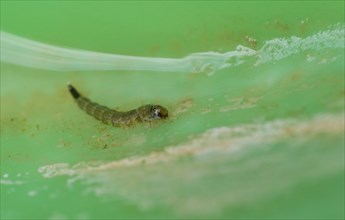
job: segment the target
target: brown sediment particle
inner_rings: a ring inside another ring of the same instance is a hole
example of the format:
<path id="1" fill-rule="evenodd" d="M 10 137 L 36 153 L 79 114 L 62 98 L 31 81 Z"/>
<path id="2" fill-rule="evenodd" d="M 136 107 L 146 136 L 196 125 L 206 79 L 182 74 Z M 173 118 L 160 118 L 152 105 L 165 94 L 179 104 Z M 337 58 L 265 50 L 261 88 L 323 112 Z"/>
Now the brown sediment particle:
<path id="1" fill-rule="evenodd" d="M 185 112 L 189 110 L 193 105 L 193 100 L 191 98 L 187 98 L 189 99 L 182 100 L 178 105 L 174 112 L 174 115 L 177 115 Z"/>
<path id="2" fill-rule="evenodd" d="M 284 23 L 276 19 L 272 22 L 266 22 L 266 27 L 272 29 L 276 29 L 274 30 L 285 32 L 290 31 L 290 26 L 286 23 Z"/>
<path id="3" fill-rule="evenodd" d="M 255 38 L 248 36 L 245 37 L 245 38 L 248 46 L 253 49 L 255 49 L 257 46 L 257 40 Z"/>

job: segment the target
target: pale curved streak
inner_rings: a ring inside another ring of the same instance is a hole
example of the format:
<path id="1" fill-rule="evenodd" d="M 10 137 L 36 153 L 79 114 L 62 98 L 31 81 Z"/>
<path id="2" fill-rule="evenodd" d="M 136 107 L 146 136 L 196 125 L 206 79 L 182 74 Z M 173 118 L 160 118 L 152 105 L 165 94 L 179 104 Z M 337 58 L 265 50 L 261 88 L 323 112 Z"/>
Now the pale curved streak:
<path id="1" fill-rule="evenodd" d="M 58 71 L 83 71 L 106 70 L 135 70 L 150 71 L 173 72 L 201 72 L 205 70 L 214 71 L 232 65 L 227 61 L 233 57 L 250 56 L 254 54 L 253 50 L 239 46 L 238 50 L 225 53 L 210 52 L 196 53 L 191 54 L 183 58 L 165 58 L 143 57 L 111 54 L 75 49 L 67 49 L 38 42 L 24 38 L 5 32 L 1 32 L 1 61 L 9 63 L 34 68 Z"/>
<path id="2" fill-rule="evenodd" d="M 256 51 L 240 45 L 233 51 L 229 51 L 224 53 L 212 52 L 206 52 L 194 53 L 182 58 L 171 58 L 145 57 L 111 54 L 75 49 L 69 49 L 50 45 L 31 40 L 5 32 L 1 32 L 1 61 L 7 63 L 40 69 L 59 71 L 86 71 L 109 70 L 130 70 L 149 71 L 172 72 L 204 72 L 210 74 L 214 73 L 221 69 L 239 65 L 245 62 L 247 57 L 255 57 L 254 61 L 256 65 L 279 60 L 309 50 L 337 49 L 344 48 L 345 37 L 344 24 L 337 24 L 315 34 L 304 38 L 293 36 L 289 38 L 278 38 L 265 41 L 260 49 Z"/>

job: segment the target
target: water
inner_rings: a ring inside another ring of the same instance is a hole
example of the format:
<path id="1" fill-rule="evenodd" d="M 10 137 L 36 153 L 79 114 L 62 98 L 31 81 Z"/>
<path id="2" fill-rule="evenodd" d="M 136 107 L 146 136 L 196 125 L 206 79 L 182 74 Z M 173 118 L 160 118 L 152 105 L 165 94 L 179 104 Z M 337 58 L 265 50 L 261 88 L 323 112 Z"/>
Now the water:
<path id="1" fill-rule="evenodd" d="M 187 2 L 129 3 L 97 2 L 79 3 L 33 2 L 27 3 L 1 2 L 1 61 L 1 219 L 36 218 L 61 219 L 185 217 L 230 218 L 344 218 L 344 19 L 344 2 L 302 2 L 245 2 Z M 93 100 L 110 107 L 126 110 L 148 103 L 157 103 L 167 107 L 171 114 L 169 121 L 153 125 L 140 125 L 127 129 L 114 128 L 100 123 L 82 112 L 72 100 L 66 88 L 66 81 L 71 82 Z"/>

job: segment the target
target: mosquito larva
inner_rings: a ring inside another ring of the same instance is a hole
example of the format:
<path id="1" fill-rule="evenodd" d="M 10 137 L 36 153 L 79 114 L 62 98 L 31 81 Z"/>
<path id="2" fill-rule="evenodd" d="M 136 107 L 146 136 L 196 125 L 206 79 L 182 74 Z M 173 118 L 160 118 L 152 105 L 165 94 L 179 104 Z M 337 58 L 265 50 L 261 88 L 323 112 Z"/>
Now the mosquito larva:
<path id="1" fill-rule="evenodd" d="M 81 95 L 72 85 L 68 85 L 68 89 L 72 96 L 76 101 L 79 107 L 83 110 L 88 114 L 92 116 L 98 120 L 106 124 L 110 124 L 117 127 L 124 126 L 130 126 L 142 122 L 150 122 L 154 121 L 168 118 L 168 110 L 162 106 L 158 105 L 148 104 L 129 111 L 123 112 L 117 111 L 104 106 L 98 104 Z"/>

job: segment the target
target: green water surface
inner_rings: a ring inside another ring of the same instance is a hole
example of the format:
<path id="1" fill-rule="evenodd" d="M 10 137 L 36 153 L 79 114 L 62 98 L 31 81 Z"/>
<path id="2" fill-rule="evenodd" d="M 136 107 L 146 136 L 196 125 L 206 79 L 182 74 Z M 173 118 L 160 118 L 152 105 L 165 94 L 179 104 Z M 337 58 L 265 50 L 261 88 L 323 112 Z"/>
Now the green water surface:
<path id="1" fill-rule="evenodd" d="M 344 126 L 341 122 L 344 118 L 344 49 L 329 49 L 320 51 L 305 52 L 277 61 L 257 66 L 252 62 L 219 71 L 212 76 L 188 73 L 168 73 L 144 71 L 120 71 L 54 72 L 1 63 L 1 219 L 66 219 L 165 218 L 203 218 L 344 219 Z M 1 30 L 52 45 L 109 53 L 151 57 L 182 57 L 195 52 L 215 51 L 222 52 L 233 50 L 240 44 L 258 51 L 266 40 L 292 36 L 307 37 L 338 23 L 344 24 L 344 1 L 146 1 L 71 1 L 1 1 Z M 125 129 L 103 125 L 78 109 L 66 89 L 66 81 L 71 82 L 89 98 L 110 107 L 128 110 L 143 104 L 156 103 L 166 106 L 171 113 L 168 121 L 151 125 L 141 125 Z M 199 143 L 207 131 L 219 128 L 236 128 L 244 125 L 258 125 L 260 129 L 251 132 L 247 130 L 236 140 L 231 136 L 215 137 Z M 123 165 L 91 172 L 85 171 L 85 164 L 96 161 L 99 165 L 138 157 L 147 159 L 134 166 Z M 45 176 L 40 168 L 53 164 L 65 164 L 73 171 L 50 177 Z M 153 163 L 154 158 L 168 148 L 179 149 L 194 145 L 192 153 L 180 153 Z M 283 124 L 282 133 L 260 134 L 261 129 L 269 130 L 273 122 Z M 313 62 L 307 62 L 308 52 L 316 58 Z M 198 155 L 198 147 L 209 151 Z M 256 42 L 248 41 L 248 37 L 254 38 Z M 82 168 L 72 167 L 78 163 Z"/>

